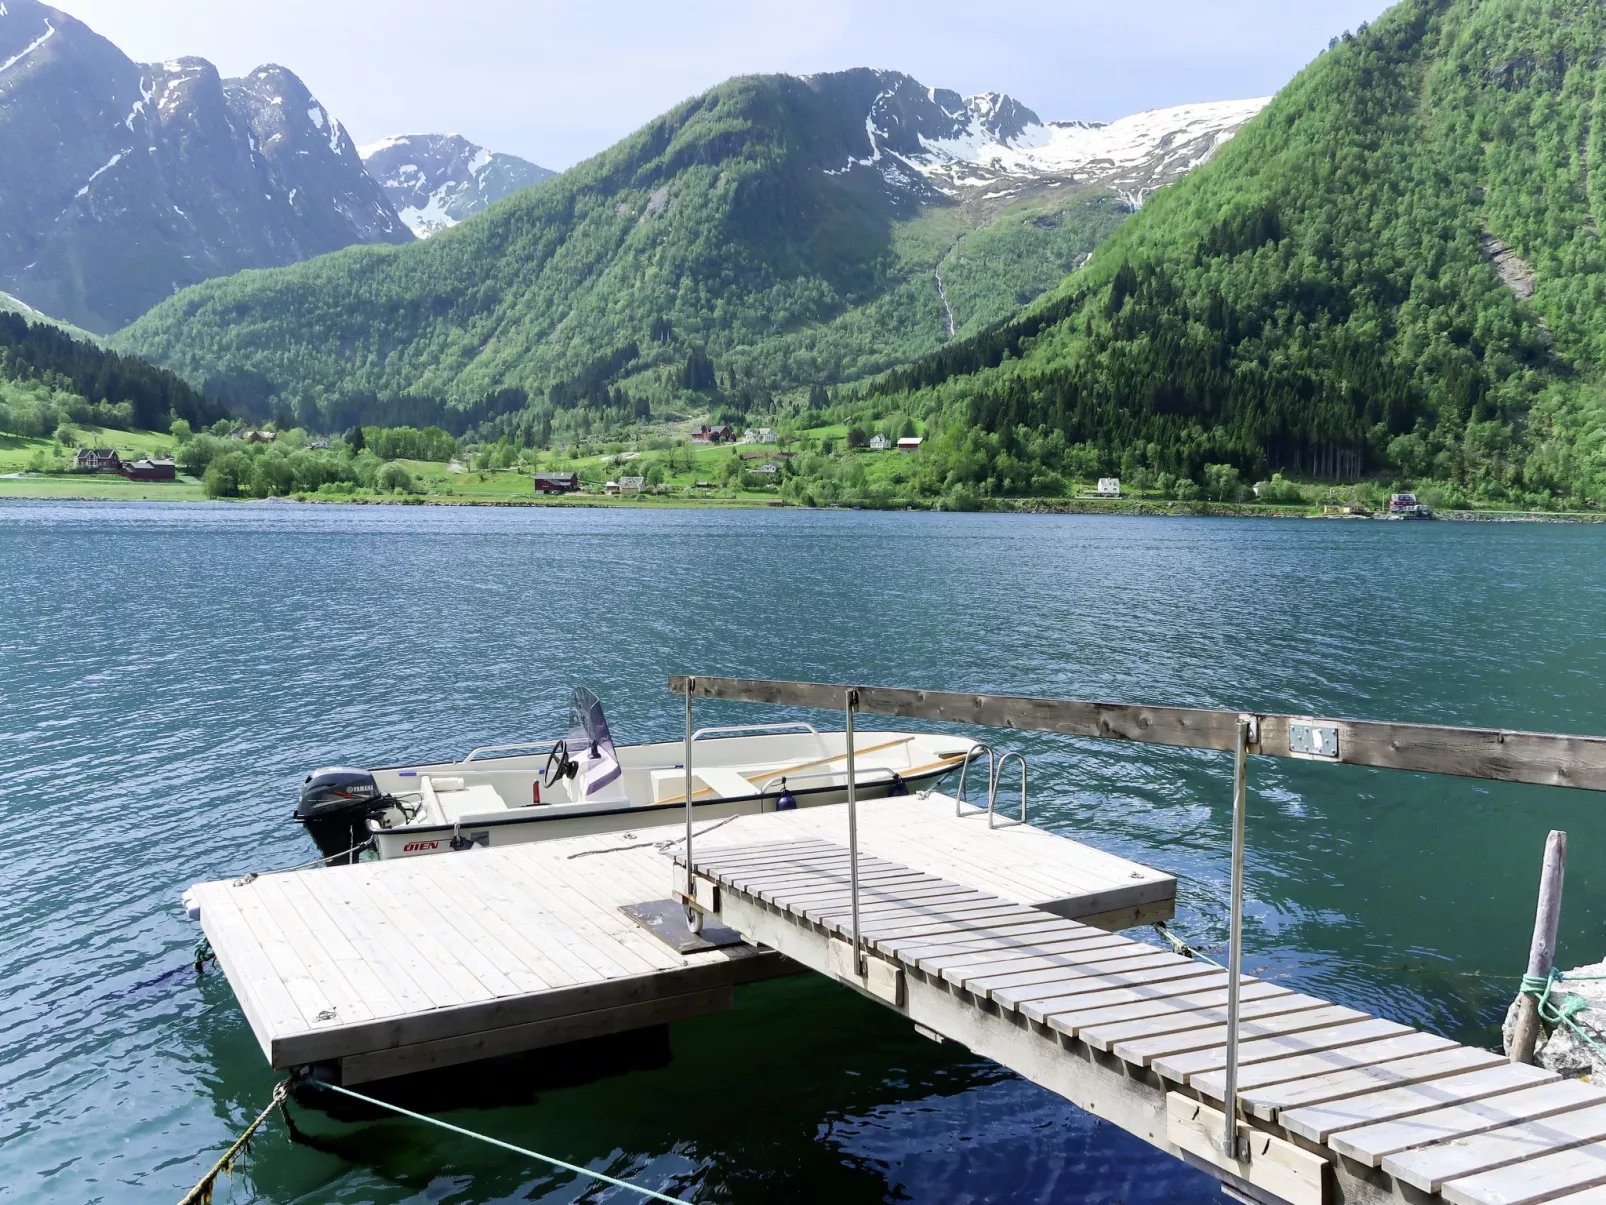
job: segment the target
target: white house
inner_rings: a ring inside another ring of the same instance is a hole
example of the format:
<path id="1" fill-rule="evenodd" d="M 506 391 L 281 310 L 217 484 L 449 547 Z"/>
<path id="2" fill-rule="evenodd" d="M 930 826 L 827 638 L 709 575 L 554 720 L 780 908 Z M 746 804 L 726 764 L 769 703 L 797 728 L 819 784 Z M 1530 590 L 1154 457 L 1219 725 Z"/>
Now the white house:
<path id="1" fill-rule="evenodd" d="M 923 438 L 919 437 L 904 437 L 897 440 L 897 449 L 902 452 L 917 453 L 923 442 Z"/>
<path id="2" fill-rule="evenodd" d="M 775 476 L 780 470 L 779 465 L 772 461 L 768 461 L 754 467 L 747 471 L 757 474 L 761 474 L 769 476 Z"/>
<path id="3" fill-rule="evenodd" d="M 775 429 L 764 427 L 749 427 L 744 431 L 741 442 L 747 444 L 773 444 L 777 442 L 777 433 Z"/>
<path id="4" fill-rule="evenodd" d="M 1122 497 L 1119 478 L 1109 477 L 1099 478 L 1095 489 L 1077 495 L 1082 498 L 1117 498 Z"/>
<path id="5" fill-rule="evenodd" d="M 869 448 L 873 451 L 886 451 L 892 446 L 891 441 L 885 436 L 879 433 L 871 437 L 869 444 Z"/>

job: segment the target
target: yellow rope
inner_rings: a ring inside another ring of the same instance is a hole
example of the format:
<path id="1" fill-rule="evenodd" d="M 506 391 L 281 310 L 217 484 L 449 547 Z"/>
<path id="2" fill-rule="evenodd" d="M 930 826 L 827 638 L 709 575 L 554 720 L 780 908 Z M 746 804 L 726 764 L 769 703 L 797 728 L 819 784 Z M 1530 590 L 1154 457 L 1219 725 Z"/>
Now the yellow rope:
<path id="1" fill-rule="evenodd" d="M 210 1205 L 216 1180 L 219 1175 L 231 1170 L 254 1134 L 276 1108 L 281 1107 L 287 1095 L 289 1081 L 284 1081 L 275 1087 L 271 1101 L 189 1193 L 180 1201 L 178 1205 Z"/>

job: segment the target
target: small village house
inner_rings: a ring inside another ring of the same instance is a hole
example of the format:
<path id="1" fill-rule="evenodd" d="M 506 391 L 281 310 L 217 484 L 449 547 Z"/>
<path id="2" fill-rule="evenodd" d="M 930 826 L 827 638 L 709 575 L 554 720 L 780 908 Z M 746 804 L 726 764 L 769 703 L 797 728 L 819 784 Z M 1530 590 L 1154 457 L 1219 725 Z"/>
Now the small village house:
<path id="1" fill-rule="evenodd" d="M 904 437 L 897 440 L 897 449 L 901 452 L 913 453 L 918 452 L 923 442 L 923 438 L 919 437 Z"/>
<path id="2" fill-rule="evenodd" d="M 776 429 L 766 427 L 750 427 L 743 433 L 741 442 L 745 444 L 775 444 L 779 438 Z"/>
<path id="3" fill-rule="evenodd" d="M 890 440 L 884 435 L 879 433 L 871 437 L 868 445 L 870 450 L 878 452 L 889 450 L 892 445 Z"/>
<path id="4" fill-rule="evenodd" d="M 691 439 L 692 444 L 707 445 L 716 445 L 722 443 L 735 441 L 735 433 L 729 425 L 711 426 L 707 424 L 702 424 L 697 431 L 692 434 Z"/>
<path id="5" fill-rule="evenodd" d="M 577 472 L 547 472 L 534 474 L 534 492 L 544 494 L 561 494 L 578 491 L 580 483 Z"/>
<path id="6" fill-rule="evenodd" d="M 121 472 L 122 462 L 114 449 L 80 449 L 75 453 L 74 470 L 98 472 Z"/>
<path id="7" fill-rule="evenodd" d="M 620 478 L 617 484 L 617 492 L 622 495 L 639 495 L 645 492 L 645 476 L 627 476 Z"/>

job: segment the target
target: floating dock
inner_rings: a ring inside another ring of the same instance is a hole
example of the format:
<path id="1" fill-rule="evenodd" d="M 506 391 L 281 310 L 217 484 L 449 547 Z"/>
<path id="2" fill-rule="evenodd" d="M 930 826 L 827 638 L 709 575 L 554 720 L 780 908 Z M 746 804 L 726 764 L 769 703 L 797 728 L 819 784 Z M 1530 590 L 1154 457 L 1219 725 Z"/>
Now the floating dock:
<path id="1" fill-rule="evenodd" d="M 671 854 L 684 837 L 683 825 L 211 882 L 194 886 L 188 897 L 268 1061 L 276 1069 L 329 1063 L 346 1085 L 639 1028 L 730 1008 L 737 984 L 800 971 L 798 963 L 729 935 L 729 944 L 663 940 L 652 926 L 666 912 L 685 938 L 678 904 L 654 917 L 639 906 L 666 899 L 674 888 Z M 865 802 L 857 812 L 864 851 L 954 879 L 1016 905 L 1117 928 L 1168 918 L 1173 913 L 1174 878 L 1027 825 L 990 830 L 985 816 L 956 817 L 954 800 L 935 795 Z M 840 839 L 846 830 L 845 804 L 700 823 L 695 841 L 709 846 L 804 839 Z"/>

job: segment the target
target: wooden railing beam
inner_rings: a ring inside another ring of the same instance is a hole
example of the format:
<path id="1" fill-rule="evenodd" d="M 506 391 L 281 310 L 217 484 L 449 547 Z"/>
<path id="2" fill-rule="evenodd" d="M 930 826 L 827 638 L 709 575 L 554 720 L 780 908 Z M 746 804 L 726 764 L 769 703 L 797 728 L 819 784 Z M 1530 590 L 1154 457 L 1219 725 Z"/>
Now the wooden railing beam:
<path id="1" fill-rule="evenodd" d="M 1606 737 L 1257 713 L 1256 740 L 1250 751 L 1255 754 L 1493 780 L 1606 791 Z M 1235 747 L 1238 711 L 877 687 L 698 676 L 692 693 L 697 697 L 828 710 L 840 709 L 844 690 L 857 690 L 860 713 L 1200 749 L 1228 751 Z M 1295 724 L 1337 733 L 1337 756 L 1295 751 L 1292 740 Z M 671 677 L 670 690 L 685 693 L 685 676 Z"/>

